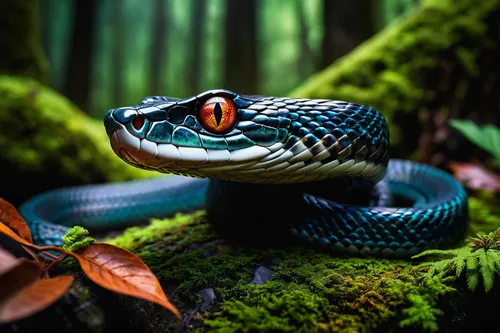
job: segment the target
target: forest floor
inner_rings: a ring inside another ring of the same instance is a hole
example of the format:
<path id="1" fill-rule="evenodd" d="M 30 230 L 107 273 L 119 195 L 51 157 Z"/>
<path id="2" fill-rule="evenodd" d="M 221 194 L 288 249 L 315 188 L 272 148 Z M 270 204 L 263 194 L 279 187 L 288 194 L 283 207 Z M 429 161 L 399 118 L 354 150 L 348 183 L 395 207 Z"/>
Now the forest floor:
<path id="1" fill-rule="evenodd" d="M 175 321 L 170 313 L 150 303 L 121 296 L 114 296 L 123 326 L 136 332 L 365 332 L 411 332 L 426 331 L 455 332 L 483 331 L 496 316 L 489 313 L 500 304 L 500 288 L 498 284 L 487 294 L 479 288 L 474 292 L 468 290 L 465 279 L 450 281 L 425 278 L 426 269 L 419 266 L 418 260 L 396 260 L 369 258 L 354 258 L 334 256 L 301 247 L 272 248 L 252 247 L 221 239 L 208 222 L 204 211 L 191 214 L 179 214 L 170 219 L 152 220 L 148 226 L 130 228 L 108 242 L 132 250 L 149 266 L 162 283 L 170 299 L 183 315 L 183 322 Z M 500 225 L 498 210 L 490 199 L 470 197 L 471 220 L 468 235 L 494 230 Z"/>

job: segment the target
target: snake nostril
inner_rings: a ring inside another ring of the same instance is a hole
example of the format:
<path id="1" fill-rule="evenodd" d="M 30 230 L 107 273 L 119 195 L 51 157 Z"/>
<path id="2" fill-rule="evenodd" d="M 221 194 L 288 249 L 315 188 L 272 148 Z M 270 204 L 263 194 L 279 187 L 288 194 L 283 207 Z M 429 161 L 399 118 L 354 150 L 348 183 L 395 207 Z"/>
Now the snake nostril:
<path id="1" fill-rule="evenodd" d="M 143 116 L 141 115 L 137 115 L 139 116 L 134 117 L 132 121 L 132 124 L 134 128 L 138 131 L 141 130 L 144 124 L 145 120 Z"/>

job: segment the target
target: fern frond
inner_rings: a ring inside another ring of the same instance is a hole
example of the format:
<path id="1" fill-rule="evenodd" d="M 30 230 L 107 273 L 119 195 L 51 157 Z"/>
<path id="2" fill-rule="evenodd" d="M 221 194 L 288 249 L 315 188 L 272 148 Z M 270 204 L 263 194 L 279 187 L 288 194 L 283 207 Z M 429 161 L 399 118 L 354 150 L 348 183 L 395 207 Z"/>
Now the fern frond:
<path id="1" fill-rule="evenodd" d="M 491 259 L 493 263 L 495 272 L 498 274 L 500 274 L 500 251 L 488 251 L 491 253 L 488 253 L 488 254 Z"/>
<path id="2" fill-rule="evenodd" d="M 461 250 L 461 248 L 457 249 L 446 249 L 448 250 L 432 249 L 426 250 L 418 254 L 411 257 L 413 259 L 419 258 L 425 256 L 435 255 L 444 256 L 456 256 L 460 254 Z"/>
<path id="3" fill-rule="evenodd" d="M 500 228 L 485 235 L 478 235 L 472 238 L 468 245 L 457 249 L 445 250 L 433 249 L 424 251 L 411 258 L 418 258 L 431 255 L 452 257 L 430 262 L 425 262 L 416 267 L 429 267 L 424 282 L 435 276 L 439 276 L 442 281 L 451 281 L 461 277 L 465 271 L 467 285 L 470 290 L 476 290 L 481 279 L 485 292 L 489 292 L 493 287 L 495 278 L 495 274 L 500 274 Z"/>
<path id="4" fill-rule="evenodd" d="M 481 274 L 485 291 L 486 293 L 492 289 L 494 281 L 494 264 L 492 259 L 488 253 L 493 251 L 486 251 L 483 249 L 478 250 L 479 267 L 479 271 Z"/>
<path id="5" fill-rule="evenodd" d="M 455 260 L 455 277 L 458 278 L 460 277 L 466 266 L 466 260 L 462 259 L 462 257 L 460 257 Z"/>
<path id="6" fill-rule="evenodd" d="M 469 256 L 466 261 L 466 278 L 468 287 L 471 291 L 476 289 L 479 282 L 478 269 L 478 260 L 476 256 Z"/>

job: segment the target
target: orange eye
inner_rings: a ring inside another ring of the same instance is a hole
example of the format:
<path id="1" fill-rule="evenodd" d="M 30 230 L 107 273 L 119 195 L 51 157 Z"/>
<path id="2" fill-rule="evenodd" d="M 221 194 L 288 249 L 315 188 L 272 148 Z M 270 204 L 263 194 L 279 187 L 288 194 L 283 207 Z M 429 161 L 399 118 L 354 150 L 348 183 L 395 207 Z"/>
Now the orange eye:
<path id="1" fill-rule="evenodd" d="M 199 120 L 204 129 L 212 133 L 218 133 L 216 134 L 224 133 L 232 127 L 236 120 L 237 110 L 231 101 L 222 97 L 212 97 L 205 102 L 200 109 L 199 114 Z"/>

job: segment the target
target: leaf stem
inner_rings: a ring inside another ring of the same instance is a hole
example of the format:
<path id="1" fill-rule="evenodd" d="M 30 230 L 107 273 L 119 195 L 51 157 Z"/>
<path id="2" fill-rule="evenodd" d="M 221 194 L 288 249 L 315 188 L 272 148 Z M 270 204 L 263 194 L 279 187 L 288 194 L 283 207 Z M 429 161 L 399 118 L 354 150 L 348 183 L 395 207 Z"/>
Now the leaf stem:
<path id="1" fill-rule="evenodd" d="M 66 258 L 67 256 L 66 254 L 62 254 L 58 257 L 47 266 L 46 270 L 48 271 L 54 267 L 56 265 Z"/>
<path id="2" fill-rule="evenodd" d="M 39 252 L 46 256 L 54 260 L 56 260 L 58 257 L 59 259 L 59 257 L 52 254 L 46 251 L 43 251 Z"/>

